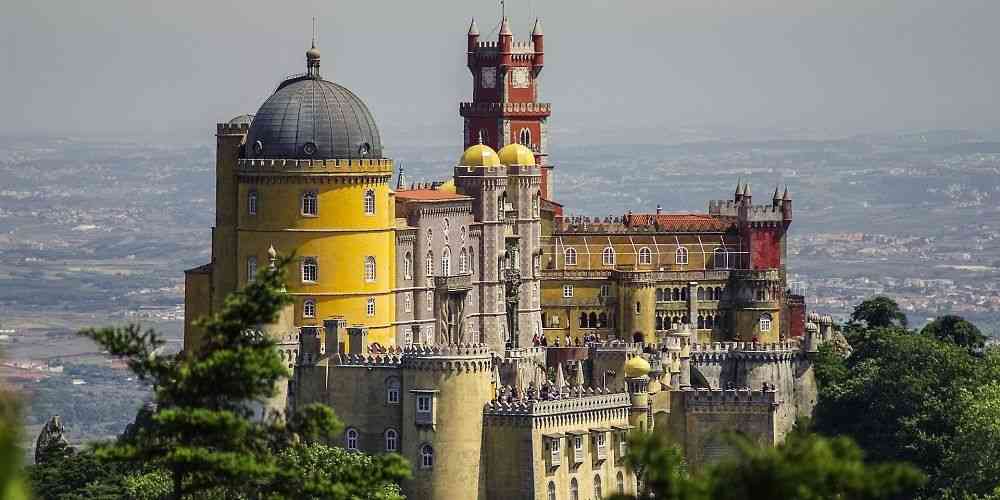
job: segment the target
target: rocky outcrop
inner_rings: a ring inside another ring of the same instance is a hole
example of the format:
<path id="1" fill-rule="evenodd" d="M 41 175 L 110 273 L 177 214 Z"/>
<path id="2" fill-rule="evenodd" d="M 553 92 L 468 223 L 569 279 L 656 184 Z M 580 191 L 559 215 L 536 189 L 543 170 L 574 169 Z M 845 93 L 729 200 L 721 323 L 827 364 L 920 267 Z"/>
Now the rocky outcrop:
<path id="1" fill-rule="evenodd" d="M 59 415 L 55 415 L 48 420 L 40 432 L 36 441 L 35 452 L 35 463 L 40 464 L 59 456 L 64 456 L 73 452 L 73 451 L 64 435 L 65 428 Z"/>

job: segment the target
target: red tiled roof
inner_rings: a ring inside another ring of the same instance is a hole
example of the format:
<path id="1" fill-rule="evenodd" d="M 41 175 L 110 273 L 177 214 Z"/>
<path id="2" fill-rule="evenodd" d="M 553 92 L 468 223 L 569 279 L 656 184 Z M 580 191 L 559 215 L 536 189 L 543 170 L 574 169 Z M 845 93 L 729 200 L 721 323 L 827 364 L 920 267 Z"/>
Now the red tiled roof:
<path id="1" fill-rule="evenodd" d="M 724 231 L 732 227 L 734 222 L 730 219 L 717 217 L 707 214 L 683 213 L 639 214 L 631 213 L 626 216 L 625 222 L 626 226 L 641 226 L 655 225 L 659 230 L 670 231 Z"/>
<path id="2" fill-rule="evenodd" d="M 396 191 L 396 195 L 397 199 L 412 201 L 454 201 L 471 199 L 467 196 L 435 189 L 414 189 L 410 190 L 404 190 Z"/>

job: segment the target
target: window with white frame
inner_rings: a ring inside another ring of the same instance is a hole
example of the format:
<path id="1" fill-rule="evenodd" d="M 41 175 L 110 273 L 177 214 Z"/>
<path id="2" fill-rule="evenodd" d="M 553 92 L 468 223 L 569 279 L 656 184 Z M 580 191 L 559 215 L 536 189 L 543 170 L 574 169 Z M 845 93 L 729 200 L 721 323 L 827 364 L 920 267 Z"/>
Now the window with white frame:
<path id="1" fill-rule="evenodd" d="M 675 264 L 680 265 L 687 265 L 689 261 L 688 258 L 688 250 L 684 247 L 678 247 L 675 253 Z"/>
<path id="2" fill-rule="evenodd" d="M 714 259 L 714 268 L 719 269 L 724 269 L 728 268 L 727 255 L 724 248 L 715 248 L 713 253 Z"/>
<path id="3" fill-rule="evenodd" d="M 639 251 L 639 264 L 644 265 L 649 265 L 652 261 L 651 256 L 651 252 L 650 248 L 646 247 L 642 247 Z"/>
<path id="4" fill-rule="evenodd" d="M 388 404 L 400 404 L 400 382 L 398 378 L 394 377 L 389 377 L 386 381 L 386 388 L 387 400 L 386 400 Z"/>
<path id="5" fill-rule="evenodd" d="M 404 275 L 404 279 L 412 279 L 412 271 L 413 263 L 412 254 L 409 252 L 407 252 L 404 257 L 403 264 Z"/>
<path id="6" fill-rule="evenodd" d="M 432 396 L 428 394 L 419 394 L 416 399 L 416 411 L 419 413 L 431 413 L 432 407 Z"/>
<path id="7" fill-rule="evenodd" d="M 302 317 L 307 318 L 315 318 L 316 314 L 316 304 L 315 300 L 311 298 L 308 298 L 303 301 Z"/>
<path id="8" fill-rule="evenodd" d="M 772 325 L 772 316 L 768 313 L 763 313 L 759 319 L 759 330 L 762 332 L 770 332 Z"/>
<path id="9" fill-rule="evenodd" d="M 370 283 L 376 281 L 376 260 L 374 256 L 366 256 L 364 262 L 364 277 L 365 281 Z"/>
<path id="10" fill-rule="evenodd" d="M 366 308 L 367 316 L 371 317 L 375 316 L 376 310 L 376 301 L 374 297 L 368 297 L 367 302 Z"/>
<path id="11" fill-rule="evenodd" d="M 357 451 L 359 444 L 359 434 L 357 430 L 353 428 L 348 428 L 345 434 L 345 444 L 347 449 L 353 451 Z"/>
<path id="12" fill-rule="evenodd" d="M 602 262 L 604 266 L 611 266 L 615 265 L 615 252 L 613 248 L 609 246 L 604 248 L 602 252 Z"/>
<path id="13" fill-rule="evenodd" d="M 531 133 L 530 129 L 526 128 L 521 128 L 519 134 L 519 143 L 530 148 L 531 144 Z"/>
<path id="14" fill-rule="evenodd" d="M 449 247 L 445 247 L 442 253 L 441 262 L 441 272 L 442 276 L 451 276 L 450 270 L 451 254 Z"/>
<path id="15" fill-rule="evenodd" d="M 318 213 L 318 200 L 317 193 L 313 191 L 307 191 L 301 195 L 301 214 L 308 216 L 316 216 Z"/>
<path id="16" fill-rule="evenodd" d="M 468 271 L 468 260 L 466 252 L 464 248 L 461 248 L 459 255 L 459 274 L 466 274 Z"/>
<path id="17" fill-rule="evenodd" d="M 256 215 L 257 213 L 258 195 L 256 191 L 249 191 L 247 199 L 247 209 L 248 215 Z"/>
<path id="18" fill-rule="evenodd" d="M 411 294 L 407 292 L 408 293 L 404 293 L 404 312 L 408 312 L 406 313 L 412 312 L 412 298 Z"/>
<path id="19" fill-rule="evenodd" d="M 595 500 L 599 500 L 603 498 L 603 484 L 599 474 L 594 476 L 593 484 L 594 496 Z"/>
<path id="20" fill-rule="evenodd" d="M 254 282 L 257 272 L 257 258 L 254 256 L 249 256 L 247 259 L 247 282 Z"/>
<path id="21" fill-rule="evenodd" d="M 433 251 L 428 251 L 425 261 L 425 276 L 430 277 L 434 275 L 434 260 Z"/>
<path id="22" fill-rule="evenodd" d="M 574 285 L 568 284 L 567 284 L 563 286 L 563 298 L 572 298 L 574 295 Z"/>
<path id="23" fill-rule="evenodd" d="M 385 431 L 385 452 L 398 452 L 398 432 L 394 429 L 390 428 Z"/>
<path id="24" fill-rule="evenodd" d="M 575 248 L 565 248 L 564 255 L 565 265 L 570 266 L 577 265 L 577 252 Z"/>
<path id="25" fill-rule="evenodd" d="M 363 204 L 364 214 L 367 215 L 375 215 L 375 192 L 371 189 L 367 189 L 364 194 Z"/>
<path id="26" fill-rule="evenodd" d="M 433 468 L 434 462 L 434 451 L 430 444 L 423 444 L 420 449 L 420 465 L 421 469 L 429 469 Z"/>
<path id="27" fill-rule="evenodd" d="M 318 276 L 318 265 L 316 257 L 303 257 L 301 265 L 301 282 L 312 283 L 317 282 Z"/>
<path id="28" fill-rule="evenodd" d="M 425 294 L 426 310 L 430 313 L 433 309 L 433 291 L 428 290 Z"/>
<path id="29" fill-rule="evenodd" d="M 602 284 L 600 288 L 599 294 L 601 298 L 602 297 L 605 298 L 610 296 L 610 285 L 604 284 Z"/>

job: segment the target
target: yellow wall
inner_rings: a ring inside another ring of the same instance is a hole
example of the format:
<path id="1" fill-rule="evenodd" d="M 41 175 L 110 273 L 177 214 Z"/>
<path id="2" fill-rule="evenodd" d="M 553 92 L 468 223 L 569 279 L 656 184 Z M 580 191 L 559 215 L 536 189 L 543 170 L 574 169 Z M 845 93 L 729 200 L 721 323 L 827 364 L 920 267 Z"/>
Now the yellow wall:
<path id="1" fill-rule="evenodd" d="M 335 315 L 343 316 L 349 325 L 360 324 L 369 327 L 368 342 L 377 342 L 385 346 L 395 344 L 395 333 L 392 327 L 395 316 L 394 295 L 395 267 L 394 201 L 389 195 L 388 176 L 351 173 L 307 173 L 243 175 L 239 188 L 238 267 L 240 285 L 247 282 L 247 257 L 256 256 L 258 269 L 269 264 L 268 249 L 271 245 L 282 255 L 295 255 L 295 259 L 287 271 L 287 290 L 295 298 L 295 321 L 297 326 L 322 325 L 322 320 Z M 314 284 L 301 281 L 301 262 L 304 257 L 316 257 L 318 265 L 318 279 Z M 317 216 L 301 214 L 301 196 L 308 191 L 317 193 Z M 366 256 L 376 257 L 376 280 L 368 283 L 363 275 Z M 363 203 L 364 195 L 369 188 L 375 192 L 375 215 L 365 215 Z M 316 300 L 315 318 L 302 318 L 302 304 L 307 297 Z M 251 190 L 257 193 L 257 215 L 249 215 L 247 199 Z M 370 296 L 376 299 L 376 315 L 367 315 L 367 301 Z"/>
<path id="2" fill-rule="evenodd" d="M 618 313 L 617 288 L 612 281 L 576 280 L 546 280 L 541 282 L 541 302 L 545 318 L 543 329 L 550 346 L 558 338 L 563 342 L 567 334 L 574 340 L 578 339 L 582 342 L 585 335 L 595 333 L 605 337 L 617 330 Z M 581 329 L 579 325 L 579 316 L 581 312 L 599 314 L 603 312 L 608 315 L 611 327 L 603 329 Z M 563 287 L 566 283 L 574 286 L 573 299 L 563 299 Z M 609 297 L 600 298 L 601 285 L 609 285 Z M 559 327 L 550 327 L 553 317 L 559 317 Z"/>
<path id="3" fill-rule="evenodd" d="M 194 322 L 211 313 L 211 284 L 212 276 L 211 272 L 202 272 L 190 269 L 185 275 L 185 308 L 184 331 L 184 349 L 188 352 L 197 351 L 202 333 L 202 329 L 195 326 Z"/>

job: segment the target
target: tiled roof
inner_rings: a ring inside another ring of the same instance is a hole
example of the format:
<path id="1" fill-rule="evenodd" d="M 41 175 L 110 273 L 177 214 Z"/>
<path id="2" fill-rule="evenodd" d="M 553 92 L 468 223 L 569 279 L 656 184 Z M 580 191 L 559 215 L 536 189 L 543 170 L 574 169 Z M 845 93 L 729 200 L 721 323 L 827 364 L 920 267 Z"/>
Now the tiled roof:
<path id="1" fill-rule="evenodd" d="M 625 216 L 625 222 L 627 226 L 644 226 L 655 225 L 659 230 L 666 231 L 724 231 L 732 227 L 735 221 L 730 218 L 717 217 L 707 214 L 683 213 L 639 214 L 632 213 Z"/>
<path id="2" fill-rule="evenodd" d="M 409 201 L 452 201 L 467 200 L 471 199 L 470 197 L 437 189 L 414 189 L 410 190 L 404 190 L 396 191 L 396 198 Z"/>

